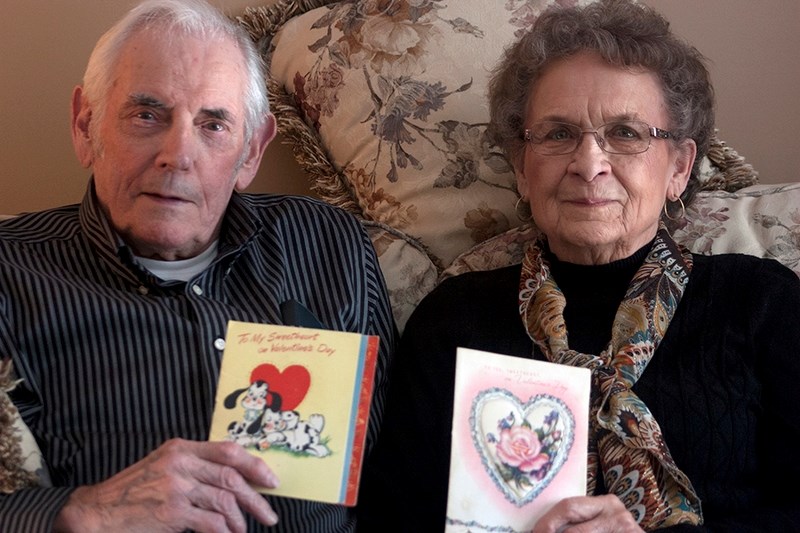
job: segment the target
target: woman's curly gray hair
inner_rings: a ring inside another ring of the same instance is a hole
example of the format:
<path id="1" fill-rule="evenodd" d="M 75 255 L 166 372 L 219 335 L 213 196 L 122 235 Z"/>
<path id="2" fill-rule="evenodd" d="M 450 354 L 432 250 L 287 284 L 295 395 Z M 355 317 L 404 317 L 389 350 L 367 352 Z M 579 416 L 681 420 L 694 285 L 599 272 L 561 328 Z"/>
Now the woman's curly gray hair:
<path id="1" fill-rule="evenodd" d="M 557 7 L 545 11 L 516 43 L 507 48 L 489 83 L 490 124 L 489 133 L 494 141 L 505 153 L 510 162 L 518 168 L 524 147 L 523 133 L 529 96 L 533 87 L 546 67 L 554 61 L 586 51 L 596 52 L 610 64 L 625 68 L 638 68 L 655 73 L 661 81 L 670 123 L 664 127 L 672 132 L 678 140 L 692 138 L 697 146 L 697 155 L 687 193 L 695 189 L 700 162 L 708 150 L 714 127 L 714 93 L 704 58 L 696 49 L 673 34 L 666 19 L 652 8 L 630 0 L 601 0 L 582 7 L 565 8 Z"/>

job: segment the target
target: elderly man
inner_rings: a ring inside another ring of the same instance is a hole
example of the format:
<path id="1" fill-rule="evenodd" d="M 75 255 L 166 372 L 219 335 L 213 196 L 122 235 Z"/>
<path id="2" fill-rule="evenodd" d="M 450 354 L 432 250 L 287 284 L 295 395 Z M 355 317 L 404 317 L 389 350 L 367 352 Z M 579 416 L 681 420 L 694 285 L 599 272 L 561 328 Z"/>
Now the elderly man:
<path id="1" fill-rule="evenodd" d="M 77 157 L 93 174 L 81 204 L 25 215 L 0 224 L 0 355 L 10 357 L 21 381 L 11 396 L 41 448 L 53 484 L 0 496 L 0 522 L 4 531 L 252 531 L 277 524 L 276 531 L 347 531 L 356 528 L 353 508 L 281 498 L 264 498 L 251 485 L 271 487 L 280 482 L 264 463 L 233 443 L 206 442 L 228 320 L 285 324 L 281 309 L 286 302 L 300 303 L 328 328 L 377 335 L 381 341 L 366 453 L 370 452 L 381 418 L 388 360 L 395 342 L 395 331 L 383 281 L 370 241 L 356 219 L 341 211 L 308 198 L 241 194 L 254 178 L 265 148 L 275 135 L 275 121 L 268 109 L 262 68 L 254 46 L 237 25 L 206 3 L 189 0 L 149 0 L 135 8 L 99 40 L 72 100 L 72 135 Z"/>

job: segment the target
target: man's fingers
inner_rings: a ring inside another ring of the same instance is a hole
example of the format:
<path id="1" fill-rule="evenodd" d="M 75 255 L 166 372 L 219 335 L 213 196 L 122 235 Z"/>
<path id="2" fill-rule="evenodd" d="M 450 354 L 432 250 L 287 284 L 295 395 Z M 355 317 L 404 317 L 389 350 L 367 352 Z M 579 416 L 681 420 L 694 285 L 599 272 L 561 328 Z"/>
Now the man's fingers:
<path id="1" fill-rule="evenodd" d="M 204 511 L 200 513 L 194 513 L 199 524 L 204 524 L 203 520 L 208 520 L 212 518 L 208 513 L 220 515 L 221 519 L 214 518 L 216 527 L 222 527 L 233 532 L 246 532 L 246 522 L 237 502 L 237 498 L 232 492 L 208 485 L 199 484 L 187 496 L 194 507 L 193 511 Z"/>
<path id="2" fill-rule="evenodd" d="M 251 485 L 252 483 L 271 488 L 277 486 L 277 480 L 271 470 L 258 458 L 254 457 L 234 443 L 213 443 L 223 445 L 217 449 L 198 454 L 198 464 L 191 467 L 194 477 L 202 484 L 198 486 L 197 499 L 192 499 L 194 504 L 206 508 L 214 508 L 228 516 L 234 512 L 238 513 L 240 508 L 251 514 L 261 522 L 271 526 L 277 523 L 278 518 L 264 496 L 257 492 Z M 249 479 L 244 478 L 249 474 Z"/>
<path id="3" fill-rule="evenodd" d="M 196 442 L 184 441 L 191 449 L 192 454 L 209 462 L 230 467 L 240 474 L 251 484 L 268 488 L 278 487 L 279 481 L 277 477 L 262 459 L 254 456 L 248 452 L 241 446 L 232 442 Z M 224 483 L 226 479 L 222 478 L 220 482 Z M 210 479 L 208 482 L 214 483 Z"/>
<path id="4" fill-rule="evenodd" d="M 218 513 L 214 511 L 198 507 L 193 507 L 185 513 L 183 522 L 188 529 L 200 533 L 246 533 L 246 523 L 239 513 L 241 522 L 232 522 L 229 516 Z"/>
<path id="5" fill-rule="evenodd" d="M 278 518 L 265 498 L 256 492 L 251 490 L 247 492 L 234 492 L 207 485 L 200 485 L 188 496 L 195 506 L 204 509 L 214 511 L 225 517 L 227 528 L 233 531 L 246 531 L 246 523 L 241 510 L 246 511 L 260 522 L 269 526 L 277 524 Z"/>

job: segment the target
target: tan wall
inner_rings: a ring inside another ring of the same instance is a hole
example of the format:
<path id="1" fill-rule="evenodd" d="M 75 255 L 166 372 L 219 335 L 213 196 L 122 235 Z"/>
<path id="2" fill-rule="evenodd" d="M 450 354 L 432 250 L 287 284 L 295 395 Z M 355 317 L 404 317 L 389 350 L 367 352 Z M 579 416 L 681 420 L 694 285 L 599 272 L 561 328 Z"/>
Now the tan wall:
<path id="1" fill-rule="evenodd" d="M 131 0 L 7 0 L 0 16 L 0 132 L 0 160 L 3 169 L 0 181 L 0 214 L 34 210 L 80 201 L 89 173 L 76 164 L 69 135 L 69 100 L 72 87 L 80 81 L 88 54 L 101 33 L 135 2 Z M 671 20 L 675 31 L 696 45 L 712 61 L 710 67 L 717 91 L 719 136 L 742 155 L 759 171 L 762 183 L 800 181 L 800 136 L 795 131 L 800 119 L 800 1 L 785 0 L 643 0 L 655 6 Z M 252 190 L 307 194 L 307 182 L 280 138 L 268 148 L 266 159 Z M 251 0 L 214 0 L 229 13 L 238 14 L 246 5 L 259 5 Z"/>

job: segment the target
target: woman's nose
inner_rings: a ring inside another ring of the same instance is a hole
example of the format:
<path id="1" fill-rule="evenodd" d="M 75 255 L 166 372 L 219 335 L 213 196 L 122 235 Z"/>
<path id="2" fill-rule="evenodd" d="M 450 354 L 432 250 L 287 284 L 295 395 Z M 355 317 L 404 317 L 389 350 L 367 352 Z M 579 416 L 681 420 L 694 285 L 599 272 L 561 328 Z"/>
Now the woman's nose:
<path id="1" fill-rule="evenodd" d="M 583 131 L 577 147 L 573 153 L 572 151 L 570 164 L 568 166 L 568 171 L 581 177 L 587 181 L 592 181 L 598 176 L 608 171 L 609 167 L 608 159 L 608 155 L 602 148 L 603 140 L 597 131 Z M 587 134 L 592 137 L 587 139 Z"/>
<path id="2" fill-rule="evenodd" d="M 582 144 L 587 134 L 591 134 L 593 136 L 596 143 L 598 147 L 602 150 L 604 146 L 605 142 L 604 138 L 600 134 L 598 131 L 587 130 L 589 131 L 583 131 L 580 139 L 579 140 L 579 144 L 578 148 L 580 148 L 580 144 Z"/>

